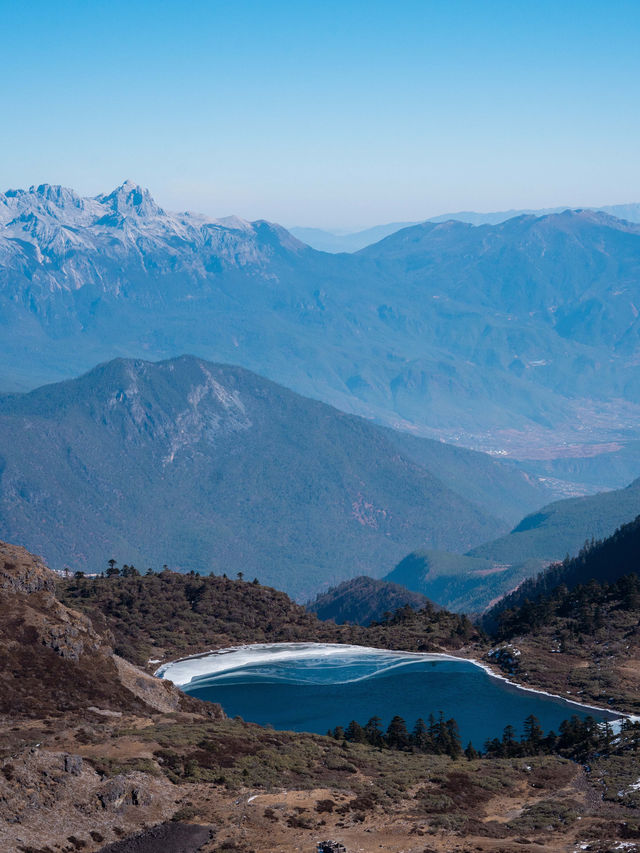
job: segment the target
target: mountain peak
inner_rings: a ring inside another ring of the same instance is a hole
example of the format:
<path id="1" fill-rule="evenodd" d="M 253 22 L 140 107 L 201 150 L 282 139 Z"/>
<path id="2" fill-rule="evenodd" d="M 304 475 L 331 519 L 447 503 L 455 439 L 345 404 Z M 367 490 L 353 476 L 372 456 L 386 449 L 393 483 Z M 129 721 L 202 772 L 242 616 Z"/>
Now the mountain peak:
<path id="1" fill-rule="evenodd" d="M 29 192 L 40 197 L 44 200 L 51 202 L 58 207 L 64 207 L 68 205 L 79 207 L 83 206 L 83 199 L 72 189 L 59 185 L 53 185 L 46 183 L 30 187 Z"/>
<path id="2" fill-rule="evenodd" d="M 122 216 L 135 215 L 143 217 L 165 215 L 165 211 L 159 207 L 148 190 L 129 180 L 125 180 L 121 185 L 117 187 L 108 195 L 101 195 L 96 198 L 101 204 L 109 206 L 113 212 Z"/>

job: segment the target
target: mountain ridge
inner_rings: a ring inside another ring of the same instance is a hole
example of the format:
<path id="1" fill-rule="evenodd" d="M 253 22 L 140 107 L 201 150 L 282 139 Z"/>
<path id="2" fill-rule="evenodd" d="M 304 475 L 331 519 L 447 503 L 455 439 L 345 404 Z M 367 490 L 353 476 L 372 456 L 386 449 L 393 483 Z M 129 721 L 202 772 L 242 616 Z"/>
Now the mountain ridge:
<path id="1" fill-rule="evenodd" d="M 71 376 L 116 356 L 162 359 L 188 351 L 213 361 L 241 364 L 297 391 L 353 413 L 467 446 L 526 458 L 526 451 L 551 445 L 558 456 L 571 443 L 606 446 L 634 438 L 640 410 L 640 384 L 635 366 L 640 353 L 640 320 L 634 315 L 640 260 L 640 226 L 592 212 L 567 212 L 541 217 L 520 217 L 492 227 L 450 222 L 411 226 L 354 255 L 331 255 L 313 250 L 275 224 L 166 213 L 139 187 L 127 183 L 112 193 L 85 200 L 64 189 L 46 186 L 3 194 L 0 200 L 0 319 L 5 349 L 0 381 L 9 390 Z"/>
<path id="2" fill-rule="evenodd" d="M 296 237 L 316 249 L 333 253 L 358 251 L 402 229 L 426 223 L 439 223 L 453 220 L 474 225 L 496 225 L 509 219 L 524 215 L 542 216 L 560 213 L 566 210 L 587 210 L 602 211 L 620 219 L 624 219 L 631 222 L 640 222 L 640 203 L 635 203 L 597 206 L 572 205 L 535 209 L 512 209 L 491 213 L 464 211 L 442 214 L 415 221 L 386 223 L 354 231 L 334 231 L 311 227 L 292 226 L 289 230 Z"/>

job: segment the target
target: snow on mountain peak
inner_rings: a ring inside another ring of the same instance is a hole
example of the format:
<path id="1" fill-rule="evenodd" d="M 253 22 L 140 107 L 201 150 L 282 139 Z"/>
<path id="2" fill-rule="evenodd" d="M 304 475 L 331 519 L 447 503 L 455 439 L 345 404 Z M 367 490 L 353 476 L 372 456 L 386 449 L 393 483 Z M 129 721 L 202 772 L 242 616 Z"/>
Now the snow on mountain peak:
<path id="1" fill-rule="evenodd" d="M 128 179 L 110 194 L 98 196 L 96 200 L 109 207 L 112 212 L 124 216 L 132 214 L 145 217 L 161 216 L 165 215 L 165 211 L 158 206 L 148 190 L 143 188 Z"/>
<path id="2" fill-rule="evenodd" d="M 11 261 L 19 265 L 24 249 L 16 240 L 34 244 L 39 262 L 50 265 L 51 288 L 74 286 L 87 279 L 87 269 L 108 259 L 144 267 L 150 258 L 155 269 L 165 264 L 167 270 L 185 269 L 194 277 L 206 277 L 211 258 L 215 257 L 214 266 L 227 265 L 235 267 L 264 265 L 269 257 L 281 249 L 296 250 L 303 246 L 277 226 L 261 222 L 251 223 L 237 217 L 215 219 L 203 215 L 167 212 L 158 205 L 148 190 L 128 179 L 109 193 L 85 199 L 66 187 L 47 184 L 0 193 L 0 251 L 6 265 Z"/>
<path id="3" fill-rule="evenodd" d="M 74 190 L 63 186 L 44 183 L 37 186 L 32 186 L 27 190 L 7 190 L 4 194 L 0 193 L 0 224 L 5 225 L 13 221 L 27 221 L 29 214 L 45 220 L 52 226 L 56 224 L 78 226 L 87 226 L 96 218 L 96 204 L 93 200 L 81 198 Z"/>

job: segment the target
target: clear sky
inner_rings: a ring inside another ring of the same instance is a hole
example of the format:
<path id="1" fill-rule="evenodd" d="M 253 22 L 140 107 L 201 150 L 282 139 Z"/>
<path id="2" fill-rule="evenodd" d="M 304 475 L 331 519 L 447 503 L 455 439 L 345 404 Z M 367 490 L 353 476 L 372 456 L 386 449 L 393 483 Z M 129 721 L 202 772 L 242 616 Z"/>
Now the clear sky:
<path id="1" fill-rule="evenodd" d="M 269 219 L 291 226 L 358 227 L 399 220 L 415 220 L 450 211 L 640 202 L 640 2 L 636 0 L 395 0 L 296 0 L 157 0 L 81 0 L 0 0 L 0 28 L 3 38 L 0 84 L 0 189 L 60 182 L 88 195 L 109 190 L 127 178 L 148 186 L 159 202 L 170 209 Z"/>

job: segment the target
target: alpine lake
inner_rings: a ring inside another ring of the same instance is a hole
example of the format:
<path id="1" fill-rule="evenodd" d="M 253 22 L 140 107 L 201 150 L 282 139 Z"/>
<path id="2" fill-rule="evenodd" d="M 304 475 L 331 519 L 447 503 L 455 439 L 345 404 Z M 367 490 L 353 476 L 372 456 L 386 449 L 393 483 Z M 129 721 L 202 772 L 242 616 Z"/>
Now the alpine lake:
<path id="1" fill-rule="evenodd" d="M 337 726 L 347 726 L 352 719 L 363 725 L 373 716 L 379 717 L 385 729 L 394 715 L 400 715 L 411 729 L 417 719 L 444 714 L 445 719 L 454 718 L 458 724 L 463 745 L 470 741 L 480 748 L 488 738 L 501 737 L 504 727 L 511 724 L 520 735 L 524 719 L 531 714 L 537 717 L 544 732 L 557 731 L 560 723 L 574 715 L 584 718 L 590 715 L 601 722 L 618 719 L 620 715 L 608 710 L 592 708 L 540 692 L 519 687 L 490 674 L 481 666 L 470 661 L 445 655 L 409 653 L 353 646 L 305 643 L 248 646 L 223 650 L 166 664 L 155 675 L 171 679 L 186 693 L 203 700 L 219 703 L 229 717 L 240 716 L 245 720 L 278 729 L 324 734 Z"/>

